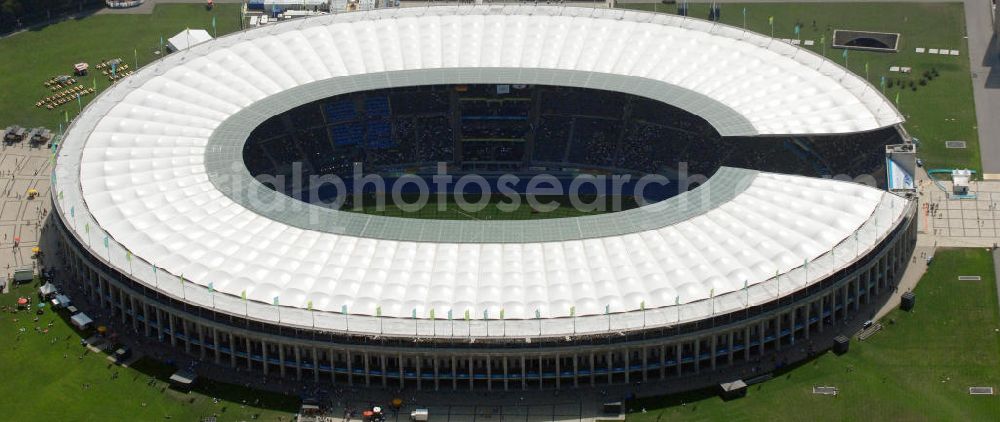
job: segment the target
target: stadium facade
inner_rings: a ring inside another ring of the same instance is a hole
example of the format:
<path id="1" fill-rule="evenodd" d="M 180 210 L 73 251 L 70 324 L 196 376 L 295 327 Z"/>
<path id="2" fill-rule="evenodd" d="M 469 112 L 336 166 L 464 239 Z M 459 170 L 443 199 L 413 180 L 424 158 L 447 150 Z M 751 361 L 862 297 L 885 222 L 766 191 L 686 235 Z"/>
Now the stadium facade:
<path id="1" fill-rule="evenodd" d="M 915 246 L 915 200 L 851 182 L 720 166 L 701 186 L 662 201 L 621 212 L 542 221 L 440 221 L 403 219 L 344 212 L 299 201 L 256 181 L 244 161 L 247 141 L 262 122 L 303 105 L 359 91 L 451 84 L 509 84 L 574 87 L 615 91 L 659 101 L 700 117 L 722 137 L 846 136 L 892 129 L 903 118 L 870 84 L 810 52 L 739 29 L 689 18 L 616 10 L 540 7 L 445 7 L 322 16 L 231 35 L 158 60 L 103 93 L 76 119 L 58 149 L 53 196 L 65 257 L 89 296 L 138 332 L 215 363 L 286 377 L 358 385 L 491 389 L 558 387 L 668 378 L 753 361 L 837 326 L 896 286 Z"/>

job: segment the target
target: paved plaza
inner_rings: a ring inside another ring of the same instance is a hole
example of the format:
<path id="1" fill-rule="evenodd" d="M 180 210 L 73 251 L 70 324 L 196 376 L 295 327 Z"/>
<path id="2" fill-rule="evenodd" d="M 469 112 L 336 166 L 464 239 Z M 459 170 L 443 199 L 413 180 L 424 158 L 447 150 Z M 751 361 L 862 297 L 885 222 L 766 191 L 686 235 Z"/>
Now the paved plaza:
<path id="1" fill-rule="evenodd" d="M 35 266 L 36 263 L 32 256 L 32 249 L 37 246 L 42 246 L 39 241 L 41 227 L 50 208 L 50 174 L 51 166 L 49 149 L 43 148 L 32 148 L 25 144 L 2 145 L 0 152 L 0 186 L 3 204 L 0 208 L 0 248 L 5 251 L 0 256 L 0 265 L 4 266 L 8 279 L 15 268 L 26 266 Z M 27 194 L 30 189 L 34 189 L 39 193 L 35 199 L 29 199 Z"/>
<path id="2" fill-rule="evenodd" d="M 918 244 L 926 246 L 968 247 L 991 247 L 1000 242 L 1000 181 L 992 180 L 972 182 L 969 191 L 976 197 L 968 199 L 954 199 L 951 193 L 952 185 L 950 181 L 932 182 L 922 170 L 918 177 L 921 207 L 918 211 L 919 225 Z"/>

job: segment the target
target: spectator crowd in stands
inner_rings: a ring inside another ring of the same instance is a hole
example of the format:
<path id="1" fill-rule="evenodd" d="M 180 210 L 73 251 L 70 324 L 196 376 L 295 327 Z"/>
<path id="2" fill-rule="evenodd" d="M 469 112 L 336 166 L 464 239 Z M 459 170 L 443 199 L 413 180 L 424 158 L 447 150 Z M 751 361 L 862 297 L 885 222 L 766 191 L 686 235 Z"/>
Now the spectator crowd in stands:
<path id="1" fill-rule="evenodd" d="M 453 168 L 514 170 L 527 166 L 561 166 L 637 174 L 673 172 L 683 161 L 691 174 L 712 175 L 721 165 L 814 176 L 870 174 L 884 181 L 883 145 L 900 142 L 894 128 L 860 134 L 811 137 L 721 137 L 707 121 L 686 111 L 661 102 L 627 94 L 599 90 L 550 86 L 468 85 L 439 85 L 388 89 L 347 94 L 303 105 L 271 118 L 253 130 L 244 150 L 244 160 L 252 174 L 290 174 L 292 162 L 302 162 L 303 175 L 322 174 L 350 175 L 358 162 L 370 173 L 432 167 L 439 162 L 448 162 Z"/>

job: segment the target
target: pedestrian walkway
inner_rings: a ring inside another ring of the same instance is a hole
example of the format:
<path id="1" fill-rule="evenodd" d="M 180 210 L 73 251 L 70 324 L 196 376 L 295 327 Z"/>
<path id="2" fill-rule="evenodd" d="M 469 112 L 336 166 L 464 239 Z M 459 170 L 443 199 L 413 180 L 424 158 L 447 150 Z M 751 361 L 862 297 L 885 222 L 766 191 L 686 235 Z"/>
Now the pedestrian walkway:
<path id="1" fill-rule="evenodd" d="M 40 237 L 41 228 L 50 209 L 50 173 L 51 169 L 50 154 L 48 148 L 34 148 L 24 144 L 15 144 L 0 146 L 0 202 L 0 247 L 4 251 L 0 256 L 0 262 L 8 279 L 16 267 L 35 266 L 32 249 L 41 246 Z M 28 192 L 31 188 L 38 192 L 34 199 L 29 199 Z"/>

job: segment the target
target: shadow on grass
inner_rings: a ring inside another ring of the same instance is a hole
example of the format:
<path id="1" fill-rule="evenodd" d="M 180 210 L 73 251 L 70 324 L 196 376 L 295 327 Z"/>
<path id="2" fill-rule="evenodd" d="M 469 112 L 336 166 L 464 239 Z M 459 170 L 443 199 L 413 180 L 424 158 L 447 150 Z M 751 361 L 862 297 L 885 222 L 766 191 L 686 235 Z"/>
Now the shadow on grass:
<path id="1" fill-rule="evenodd" d="M 218 399 L 231 403 L 235 406 L 242 404 L 258 409 L 295 414 L 301 405 L 298 397 L 222 382 L 200 377 L 190 391 L 205 397 L 197 397 L 178 390 L 177 394 L 188 395 L 183 399 L 192 403 L 196 400 Z M 134 379 L 152 377 L 161 383 L 170 384 L 169 378 L 178 370 L 175 366 L 147 357 L 142 357 L 128 367 L 138 373 L 129 375 Z M 40 317 L 60 318 L 77 339 L 67 338 L 74 341 L 88 338 L 95 333 L 94 329 L 81 330 L 72 324 L 67 311 L 47 308 Z M 18 294 L 37 294 L 38 288 L 46 281 L 37 280 L 19 284 L 14 287 Z M 117 364 L 107 362 L 107 369 L 113 369 Z M 83 349 L 82 355 L 93 354 L 89 349 Z M 108 354 L 98 353 L 98 358 L 106 358 Z M 32 311 L 32 317 L 37 315 Z"/>
<path id="2" fill-rule="evenodd" d="M 297 397 L 266 391 L 252 389 L 237 385 L 220 382 L 200 377 L 190 391 L 209 397 L 238 404 L 245 403 L 254 407 L 293 413 L 297 412 L 300 403 Z M 160 382 L 169 383 L 169 378 L 178 369 L 173 366 L 145 356 L 129 366 L 144 375 L 154 378 Z"/>
<path id="3" fill-rule="evenodd" d="M 693 412 L 698 410 L 698 403 L 719 396 L 719 386 L 713 386 L 686 392 L 667 395 L 638 398 L 627 402 L 626 408 L 633 412 L 644 409 L 660 411 L 675 410 L 679 406 L 685 407 L 684 410 Z M 792 379 L 792 372 L 801 367 L 809 364 L 816 365 L 819 358 L 829 353 L 833 358 L 837 357 L 830 351 L 815 354 L 810 357 L 794 363 L 786 364 L 770 373 L 773 379 L 784 377 L 787 381 Z M 760 391 L 767 380 L 747 387 L 747 397 L 752 396 L 754 391 Z M 739 401 L 741 398 L 723 401 Z M 766 373 L 755 376 L 768 375 Z"/>

